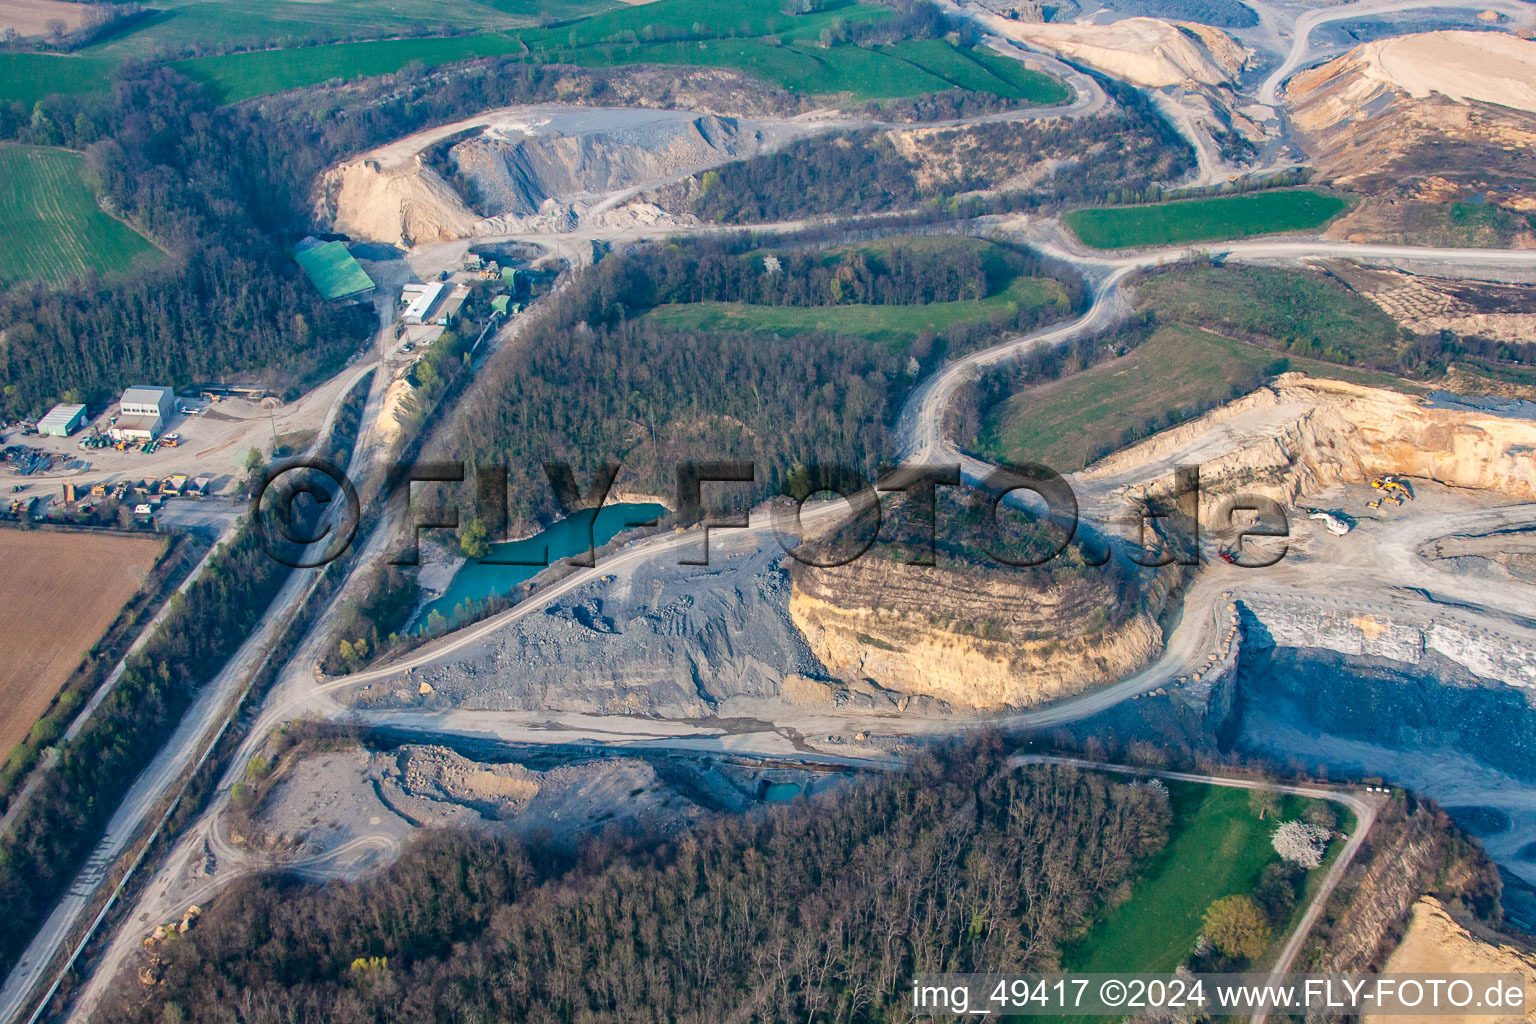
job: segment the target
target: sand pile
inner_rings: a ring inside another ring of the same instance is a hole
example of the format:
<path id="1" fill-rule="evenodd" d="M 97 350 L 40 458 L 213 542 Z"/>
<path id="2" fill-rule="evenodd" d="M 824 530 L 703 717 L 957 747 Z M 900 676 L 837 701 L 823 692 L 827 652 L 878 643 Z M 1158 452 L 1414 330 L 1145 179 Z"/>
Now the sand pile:
<path id="1" fill-rule="evenodd" d="M 1383 967 L 1383 974 L 1433 973 L 1438 974 L 1520 974 L 1526 981 L 1525 1003 L 1528 1007 L 1536 1003 L 1536 956 L 1510 945 L 1492 943 L 1479 938 L 1457 923 L 1437 900 L 1426 896 L 1415 903 L 1409 930 Z M 1529 1016 L 1516 1013 L 1503 1016 L 1398 1016 L 1364 1015 L 1365 1024 L 1415 1024 L 1434 1021 L 1438 1024 L 1458 1024 L 1475 1020 L 1494 1022 L 1530 1020 Z"/>
<path id="2" fill-rule="evenodd" d="M 420 243 L 450 240 L 470 236 L 480 218 L 468 207 L 451 185 L 417 156 L 389 166 L 368 158 L 330 168 L 321 178 L 315 205 L 317 221 L 333 230 L 359 240 L 375 241 L 408 248 Z"/>
<path id="3" fill-rule="evenodd" d="M 1243 49 L 1224 33 L 1208 26 L 1137 16 L 1107 25 L 1081 25 L 1069 23 L 1031 24 L 1000 19 L 988 19 L 988 27 L 1016 41 L 1075 60 L 1113 76 L 1145 87 L 1158 88 L 1192 82 L 1212 86 L 1230 83 L 1247 59 Z"/>
<path id="4" fill-rule="evenodd" d="M 1301 72 L 1287 83 L 1286 94 L 1299 126 L 1308 131 L 1324 130 L 1346 121 L 1381 117 L 1397 98 L 1425 100 L 1437 95 L 1460 105 L 1474 100 L 1536 113 L 1536 42 L 1496 32 L 1443 31 L 1396 37 L 1365 44 L 1314 69 Z"/>
<path id="5" fill-rule="evenodd" d="M 1516 211 L 1536 207 L 1536 178 L 1532 154 L 1536 149 L 1536 42 L 1498 32 L 1440 31 L 1385 39 L 1362 45 L 1316 68 L 1299 73 L 1286 84 L 1285 100 L 1320 179 L 1410 201 L 1374 233 L 1362 237 L 1402 237 L 1444 245 L 1439 239 L 1411 237 L 1413 207 L 1478 196 Z M 1367 216 L 1368 203 L 1334 226 L 1340 237 L 1348 237 Z"/>
<path id="6" fill-rule="evenodd" d="M 1365 78 L 1394 87 L 1419 100 L 1436 92 L 1458 102 L 1476 100 L 1536 112 L 1536 42 L 1499 32 L 1441 31 L 1390 38 L 1369 43 L 1348 54 L 1362 65 Z"/>

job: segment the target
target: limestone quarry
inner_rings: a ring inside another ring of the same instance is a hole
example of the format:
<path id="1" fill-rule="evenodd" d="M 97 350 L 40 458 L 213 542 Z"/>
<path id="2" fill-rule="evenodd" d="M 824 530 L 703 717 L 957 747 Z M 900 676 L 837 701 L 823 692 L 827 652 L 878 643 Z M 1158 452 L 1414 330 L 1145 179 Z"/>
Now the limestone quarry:
<path id="1" fill-rule="evenodd" d="M 328 169 L 319 180 L 313 202 L 314 216 L 321 227 L 359 239 L 403 247 L 487 235 L 566 230 L 591 216 L 610 226 L 627 215 L 648 225 L 666 216 L 649 204 L 621 205 L 635 193 L 725 162 L 749 156 L 816 129 L 816 124 L 700 114 L 682 110 L 542 106 L 501 109 L 483 117 L 418 133 Z"/>
<path id="2" fill-rule="evenodd" d="M 1212 492 L 1241 489 L 1288 503 L 1339 483 L 1359 484 L 1386 474 L 1399 474 L 1458 487 L 1493 491 L 1528 501 L 1536 498 L 1536 406 L 1516 399 L 1473 402 L 1445 393 L 1423 396 L 1289 373 L 1241 399 L 1109 457 L 1079 475 L 1085 480 L 1111 485 L 1123 474 L 1143 475 L 1143 467 L 1189 456 L 1189 444 L 1215 433 L 1231 443 L 1218 457 L 1201 461 L 1202 488 Z M 1216 516 L 1215 502 L 1204 502 L 1203 515 Z"/>
<path id="3" fill-rule="evenodd" d="M 405 744 L 392 749 L 372 750 L 358 747 L 308 754 L 287 771 L 256 816 L 257 837 L 240 837 L 243 844 L 258 844 L 285 857 L 320 858 L 366 837 L 388 837 L 395 849 L 414 828 L 453 827 L 500 831 L 527 837 L 539 833 L 569 840 L 608 826 L 665 830 L 691 823 L 702 809 L 661 780 L 651 764 L 636 758 L 578 758 L 537 768 L 506 760 L 475 760 L 439 745 Z"/>

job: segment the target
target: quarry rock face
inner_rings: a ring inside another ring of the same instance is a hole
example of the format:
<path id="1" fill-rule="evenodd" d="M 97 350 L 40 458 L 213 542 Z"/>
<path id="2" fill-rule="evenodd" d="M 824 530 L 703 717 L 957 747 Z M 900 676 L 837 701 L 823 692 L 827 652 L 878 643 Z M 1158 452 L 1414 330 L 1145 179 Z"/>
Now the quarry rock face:
<path id="1" fill-rule="evenodd" d="M 1327 609 L 1301 599 L 1285 601 L 1249 598 L 1243 603 L 1277 646 L 1322 649 L 1353 657 L 1371 657 L 1417 666 L 1435 653 L 1474 676 L 1526 690 L 1536 698 L 1536 652 L 1515 636 L 1503 634 L 1481 622 L 1475 629 L 1446 616 Z"/>
<path id="2" fill-rule="evenodd" d="M 841 679 L 867 679 L 889 691 L 935 698 L 959 708 L 994 709 L 1039 704 L 1124 677 L 1154 658 L 1162 649 L 1162 634 L 1154 616 L 1163 596 L 1159 588 L 1148 608 L 1114 623 L 1114 597 L 1089 578 L 1045 589 L 1007 581 L 1006 573 L 911 566 L 867 558 L 832 569 L 796 567 L 789 607 L 791 618 L 829 672 Z"/>
<path id="3" fill-rule="evenodd" d="M 1449 399 L 1429 399 L 1392 391 L 1291 373 L 1277 378 L 1271 386 L 1102 460 L 1081 476 L 1099 481 L 1167 456 L 1216 427 L 1249 419 L 1264 424 L 1241 446 L 1201 465 L 1201 482 L 1207 493 L 1242 490 L 1287 502 L 1338 483 L 1363 483 L 1377 476 L 1396 474 L 1426 479 L 1450 486 L 1494 491 L 1530 501 L 1536 495 L 1536 420 L 1518 408 L 1482 407 Z M 1202 502 L 1202 515 L 1217 516 L 1218 502 Z"/>
<path id="4" fill-rule="evenodd" d="M 481 136 L 454 145 L 449 156 L 458 172 L 473 183 L 485 208 L 520 217 L 538 212 L 547 199 L 606 193 L 648 180 L 673 176 L 751 149 L 760 137 L 753 131 L 743 132 L 735 118 L 646 111 L 622 128 L 566 134 L 540 131 L 536 126 L 494 127 Z"/>
<path id="5" fill-rule="evenodd" d="M 1517 974 L 1523 978 L 1527 1007 L 1536 996 L 1536 955 L 1511 944 L 1491 941 L 1474 935 L 1453 918 L 1441 902 L 1426 895 L 1413 904 L 1411 921 L 1406 935 L 1382 967 L 1384 973 L 1406 973 L 1437 971 L 1453 971 L 1461 973 Z M 1388 1024 L 1389 1015 L 1363 1015 L 1364 1024 Z M 1461 1024 L 1475 1019 L 1469 1015 L 1461 1018 L 1446 1017 L 1447 1024 Z"/>

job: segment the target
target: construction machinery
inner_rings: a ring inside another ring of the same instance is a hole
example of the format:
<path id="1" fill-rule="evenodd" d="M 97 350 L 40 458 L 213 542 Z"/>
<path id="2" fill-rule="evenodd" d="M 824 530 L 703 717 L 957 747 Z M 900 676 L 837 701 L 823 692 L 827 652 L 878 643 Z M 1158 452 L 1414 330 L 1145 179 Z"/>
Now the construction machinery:
<path id="1" fill-rule="evenodd" d="M 1336 536 L 1342 536 L 1350 532 L 1351 528 L 1350 524 L 1334 514 L 1321 510 L 1317 510 L 1310 513 L 1309 518 L 1322 521 L 1329 532 Z"/>
<path id="2" fill-rule="evenodd" d="M 1404 478 L 1394 475 L 1383 475 L 1373 478 L 1370 482 L 1372 488 L 1382 492 L 1379 496 L 1367 503 L 1368 508 L 1378 509 L 1387 501 L 1400 506 L 1414 497 Z"/>

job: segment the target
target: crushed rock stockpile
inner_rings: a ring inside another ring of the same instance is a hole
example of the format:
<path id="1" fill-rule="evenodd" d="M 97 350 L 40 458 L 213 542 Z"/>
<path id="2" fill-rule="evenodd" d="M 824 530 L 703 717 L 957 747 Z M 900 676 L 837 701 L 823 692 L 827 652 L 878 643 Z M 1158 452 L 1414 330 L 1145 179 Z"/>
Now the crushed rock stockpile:
<path id="1" fill-rule="evenodd" d="M 1126 18 L 1108 25 L 1084 25 L 1069 23 L 1025 23 L 995 17 L 986 19 L 987 27 L 1008 38 L 1084 64 L 1115 77 L 1152 89 L 1194 83 L 1207 86 L 1229 85 L 1247 61 L 1243 48 L 1220 30 L 1200 24 L 1145 17 Z"/>
<path id="2" fill-rule="evenodd" d="M 838 677 L 850 680 L 866 679 L 889 691 L 930 697 L 958 707 L 985 710 L 1036 705 L 1122 678 L 1151 661 L 1162 650 L 1163 638 L 1155 618 L 1163 602 L 1156 594 L 1146 609 L 1114 625 L 1116 596 L 1089 573 L 1043 589 L 1008 580 L 1004 574 L 903 565 L 868 557 L 837 568 L 794 567 L 790 614 L 822 662 Z M 1169 581 L 1161 577 L 1153 584 L 1159 596 Z"/>
<path id="3" fill-rule="evenodd" d="M 1335 62 L 1346 62 L 1362 81 L 1402 91 L 1414 99 L 1424 99 L 1435 93 L 1457 102 L 1477 100 L 1536 113 L 1536 42 L 1501 32 L 1439 31 L 1393 37 L 1364 44 Z"/>
<path id="4" fill-rule="evenodd" d="M 679 110 L 547 106 L 499 110 L 494 118 L 425 131 L 333 167 L 321 175 L 314 200 L 315 217 L 322 227 L 353 237 L 405 247 L 490 234 L 567 230 L 588 214 L 600 215 L 606 224 L 625 216 L 654 221 L 660 211 L 645 202 L 613 209 L 629 191 L 656 185 L 765 150 L 789 138 L 819 130 L 816 126 L 781 120 L 745 119 Z M 476 194 L 479 213 L 424 156 L 426 150 L 451 138 L 454 128 L 476 133 L 448 148 L 447 161 Z"/>
<path id="5" fill-rule="evenodd" d="M 1338 483 L 1364 483 L 1377 476 L 1397 474 L 1430 480 L 1450 486 L 1494 491 L 1527 500 L 1536 499 L 1536 421 L 1521 403 L 1478 403 L 1449 396 L 1426 398 L 1290 372 L 1245 397 L 1106 458 L 1080 475 L 1083 480 L 1111 482 L 1116 477 L 1171 458 L 1191 443 L 1212 431 L 1232 436 L 1237 442 L 1229 453 L 1201 462 L 1201 489 L 1213 494 L 1239 490 L 1266 495 L 1285 504 Z M 1207 501 L 1201 507 L 1212 518 L 1220 515 L 1219 502 Z"/>
<path id="6" fill-rule="evenodd" d="M 1536 42 L 1499 32 L 1443 31 L 1395 37 L 1364 44 L 1316 68 L 1299 73 L 1287 83 L 1285 97 L 1293 120 L 1322 180 L 1353 184 L 1370 191 L 1419 186 L 1425 179 L 1445 178 L 1423 198 L 1436 202 L 1458 197 L 1456 184 L 1466 186 L 1459 191 L 1493 189 L 1487 199 L 1515 209 L 1536 209 L 1531 164 L 1536 128 Z M 1446 151 L 1457 153 L 1455 166 L 1446 165 Z"/>
<path id="7" fill-rule="evenodd" d="M 373 753 L 368 772 L 378 785 L 381 798 L 397 813 L 419 827 L 510 827 L 524 835 L 543 828 L 558 833 L 610 823 L 620 825 L 690 824 L 702 811 L 698 806 L 679 795 L 659 779 L 654 768 L 641 759 L 605 758 L 537 770 L 515 763 L 480 763 L 441 746 L 405 745 L 394 750 Z"/>
<path id="8" fill-rule="evenodd" d="M 621 110 L 574 114 L 491 126 L 480 136 L 454 145 L 449 156 L 458 172 L 473 182 L 485 206 L 516 217 L 536 213 L 552 197 L 594 196 L 630 187 L 638 182 L 667 178 L 752 152 L 764 142 L 764 132 L 732 118 L 667 111 Z"/>
<path id="9" fill-rule="evenodd" d="M 350 698 L 360 706 L 571 711 L 606 714 L 651 714 L 669 717 L 713 717 L 730 698 L 778 698 L 787 680 L 826 678 L 826 672 L 788 619 L 789 579 L 779 564 L 785 555 L 772 540 L 748 556 L 728 556 L 712 550 L 710 567 L 677 566 L 667 555 L 646 563 L 607 585 L 579 590 L 546 610 L 495 632 L 451 662 L 417 669 L 404 678 L 354 690 Z"/>
<path id="10" fill-rule="evenodd" d="M 389 165 L 368 157 L 331 168 L 321 177 L 314 206 L 316 221 L 323 227 L 361 241 L 373 241 L 404 247 L 471 236 L 481 218 L 472 211 L 448 182 L 416 154 L 399 163 Z"/>

